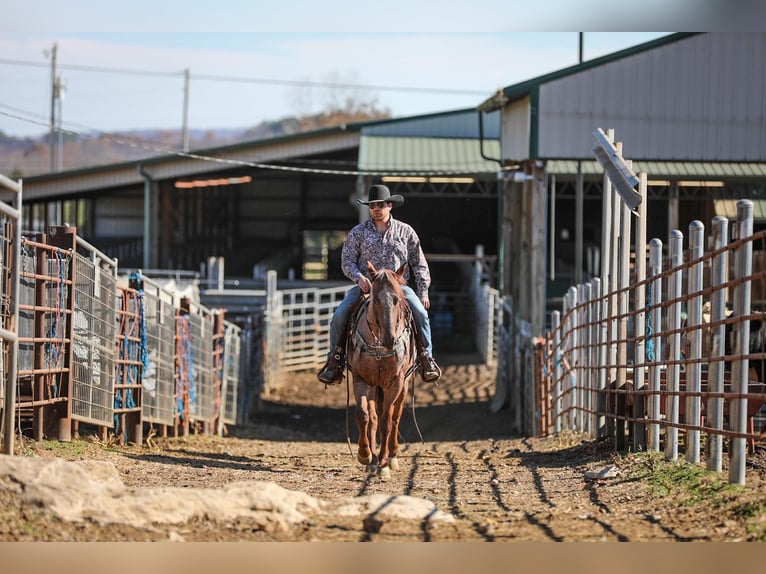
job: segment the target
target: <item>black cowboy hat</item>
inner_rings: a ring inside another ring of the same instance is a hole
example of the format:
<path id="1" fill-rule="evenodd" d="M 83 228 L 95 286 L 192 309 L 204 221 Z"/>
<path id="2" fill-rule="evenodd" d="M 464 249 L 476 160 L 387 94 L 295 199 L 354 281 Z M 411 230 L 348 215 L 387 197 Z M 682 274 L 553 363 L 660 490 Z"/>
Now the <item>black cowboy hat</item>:
<path id="1" fill-rule="evenodd" d="M 384 185 L 373 185 L 369 188 L 368 195 L 368 200 L 364 201 L 361 199 L 357 199 L 358 203 L 366 205 L 373 202 L 391 202 L 394 208 L 400 206 L 405 202 L 403 196 L 397 194 L 392 196 L 388 187 Z"/>

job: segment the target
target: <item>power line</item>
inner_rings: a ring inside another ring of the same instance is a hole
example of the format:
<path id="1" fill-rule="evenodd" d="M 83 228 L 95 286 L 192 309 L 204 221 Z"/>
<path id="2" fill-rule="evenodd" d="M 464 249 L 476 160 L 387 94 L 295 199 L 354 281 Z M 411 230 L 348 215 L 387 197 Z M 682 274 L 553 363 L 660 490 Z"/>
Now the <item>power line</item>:
<path id="1" fill-rule="evenodd" d="M 368 89 L 382 91 L 388 91 L 447 94 L 458 95 L 473 95 L 482 96 L 486 95 L 487 91 L 423 87 L 348 83 L 340 83 L 304 80 L 289 80 L 253 77 L 224 76 L 209 74 L 190 74 L 191 79 L 221 82 L 246 83 L 266 85 L 280 85 L 298 87 L 338 88 L 351 89 Z M 183 77 L 187 71 L 164 72 L 145 70 L 81 65 L 63 64 L 59 63 L 57 67 L 61 69 L 116 74 L 173 77 Z M 48 67 L 49 64 L 20 60 L 0 59 L 0 64 L 39 67 Z"/>
<path id="2" fill-rule="evenodd" d="M 390 175 L 413 176 L 462 175 L 473 173 L 473 170 L 465 169 L 419 170 L 398 171 L 388 170 L 383 171 L 375 170 L 346 170 L 315 168 L 265 163 L 234 159 L 221 158 L 183 151 L 172 150 L 144 142 L 138 139 L 110 136 L 94 129 L 95 134 L 89 134 L 65 128 L 62 125 L 61 129 L 64 133 L 90 139 L 98 139 L 104 142 L 138 148 L 158 154 L 171 155 L 183 158 L 206 161 L 231 166 L 248 167 L 287 172 L 329 175 L 356 176 L 383 176 Z M 48 125 L 41 122 L 0 110 L 0 114 L 9 117 L 42 125 Z M 0 107 L 8 107 L 1 104 Z M 82 126 L 85 130 L 89 128 Z"/>

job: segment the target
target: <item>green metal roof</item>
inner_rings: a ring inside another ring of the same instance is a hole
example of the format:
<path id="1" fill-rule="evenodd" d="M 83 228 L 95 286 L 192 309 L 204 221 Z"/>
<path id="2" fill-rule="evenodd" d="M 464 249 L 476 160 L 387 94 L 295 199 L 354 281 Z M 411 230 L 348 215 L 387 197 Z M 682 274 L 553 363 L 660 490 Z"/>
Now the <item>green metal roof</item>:
<path id="1" fill-rule="evenodd" d="M 680 162 L 658 161 L 633 161 L 632 168 L 635 173 L 646 172 L 649 179 L 732 179 L 766 179 L 766 163 L 724 162 Z M 577 162 L 573 160 L 549 160 L 546 165 L 546 171 L 551 174 L 574 176 L 577 172 Z M 582 160 L 582 174 L 587 175 L 603 175 L 603 168 L 594 160 Z"/>
<path id="2" fill-rule="evenodd" d="M 409 172 L 437 172 L 441 174 L 496 174 L 500 165 L 495 161 L 487 160 L 481 156 L 480 139 L 464 138 L 389 137 L 371 136 L 362 136 L 360 141 L 359 156 L 359 169 L 367 171 Z M 491 158 L 500 158 L 500 145 L 498 140 L 484 140 L 484 154 Z"/>

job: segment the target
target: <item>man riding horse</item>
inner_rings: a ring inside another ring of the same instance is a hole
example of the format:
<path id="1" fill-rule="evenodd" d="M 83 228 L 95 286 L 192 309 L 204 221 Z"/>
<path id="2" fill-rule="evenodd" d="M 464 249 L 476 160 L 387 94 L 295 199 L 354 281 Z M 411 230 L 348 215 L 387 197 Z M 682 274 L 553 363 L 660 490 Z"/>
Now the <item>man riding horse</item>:
<path id="1" fill-rule="evenodd" d="M 400 195 L 391 195 L 387 185 L 374 185 L 369 188 L 368 201 L 356 200 L 361 204 L 367 205 L 370 210 L 370 219 L 355 226 L 350 232 L 342 248 L 342 272 L 355 284 L 347 293 L 333 315 L 330 325 L 330 350 L 327 361 L 318 374 L 318 379 L 325 384 L 340 384 L 345 366 L 345 347 L 350 316 L 363 294 L 370 292 L 371 284 L 367 268 L 368 261 L 377 268 L 396 270 L 406 263 L 409 268 L 404 278 L 409 279 L 409 269 L 414 277 L 415 291 L 408 285 L 403 286 L 404 295 L 411 309 L 417 335 L 419 370 L 424 382 L 437 382 L 441 375 L 441 370 L 434 359 L 429 318 L 427 311 L 430 307 L 428 291 L 431 282 L 430 271 L 417 234 L 411 226 L 392 217 L 391 210 L 403 204 L 404 198 Z"/>

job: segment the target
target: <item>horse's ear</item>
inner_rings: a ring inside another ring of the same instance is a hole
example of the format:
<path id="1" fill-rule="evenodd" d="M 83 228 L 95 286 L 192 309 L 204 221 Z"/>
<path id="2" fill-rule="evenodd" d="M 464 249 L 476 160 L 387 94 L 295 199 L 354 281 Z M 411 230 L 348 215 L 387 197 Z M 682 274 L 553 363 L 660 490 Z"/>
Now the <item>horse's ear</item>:
<path id="1" fill-rule="evenodd" d="M 367 261 L 367 265 L 369 272 L 370 270 L 371 276 L 377 275 L 376 274 L 379 272 L 377 270 L 372 263 L 373 262 Z"/>
<path id="2" fill-rule="evenodd" d="M 404 275 L 407 264 L 405 261 L 396 272 L 397 275 L 401 277 L 405 276 Z"/>

